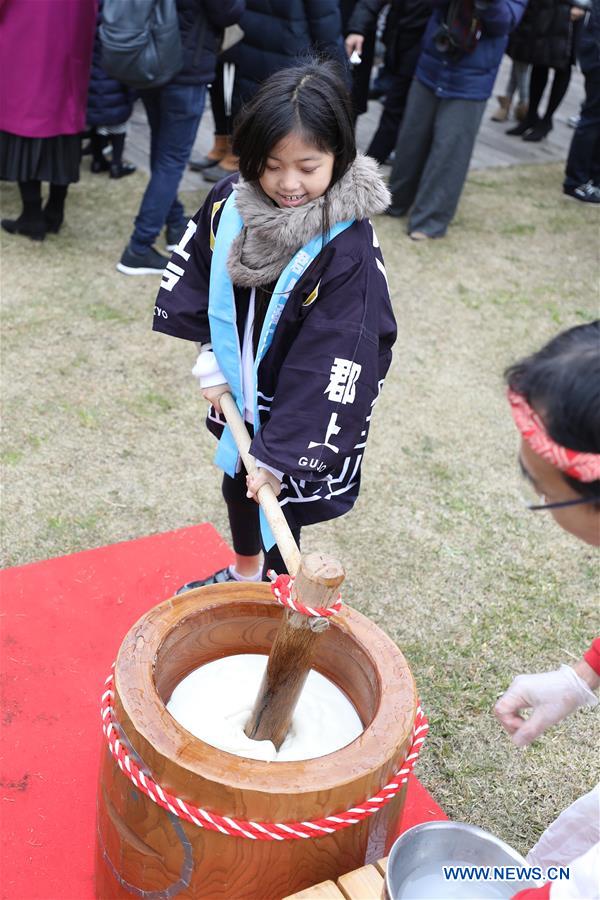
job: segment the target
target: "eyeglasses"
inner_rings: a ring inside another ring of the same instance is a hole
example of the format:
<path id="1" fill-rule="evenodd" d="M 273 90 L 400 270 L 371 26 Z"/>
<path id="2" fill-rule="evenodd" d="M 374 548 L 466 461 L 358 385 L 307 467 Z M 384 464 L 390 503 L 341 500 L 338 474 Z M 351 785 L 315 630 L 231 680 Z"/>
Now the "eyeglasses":
<path id="1" fill-rule="evenodd" d="M 598 503 L 598 497 L 582 497 L 563 501 L 547 502 L 545 497 L 536 486 L 530 474 L 519 456 L 519 466 L 523 477 L 520 484 L 520 489 L 522 500 L 528 510 L 534 511 L 558 509 L 591 503 Z"/>

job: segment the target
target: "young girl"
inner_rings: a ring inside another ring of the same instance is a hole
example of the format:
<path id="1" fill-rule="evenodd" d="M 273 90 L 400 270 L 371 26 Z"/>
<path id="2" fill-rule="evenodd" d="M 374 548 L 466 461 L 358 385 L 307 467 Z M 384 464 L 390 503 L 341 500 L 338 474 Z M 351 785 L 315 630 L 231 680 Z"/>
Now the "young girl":
<path id="1" fill-rule="evenodd" d="M 204 397 L 210 401 L 207 426 L 220 439 L 215 462 L 224 470 L 223 495 L 227 504 L 236 564 L 188 587 L 228 580 L 259 580 L 270 567 L 281 574 L 286 568 L 255 500 L 260 485 L 271 483 L 297 542 L 302 526 L 339 516 L 351 509 L 358 495 L 361 464 L 373 408 L 390 364 L 396 329 L 382 256 L 369 216 L 384 212 L 390 198 L 373 161 L 356 154 L 350 101 L 333 63 L 312 63 L 271 75 L 238 120 L 232 148 L 240 160 L 240 172 L 218 183 L 188 226 L 165 271 L 155 306 L 154 330 L 201 344 L 195 369 Z M 253 437 L 251 451 L 260 469 L 253 479 L 240 469 L 237 451 L 220 411 L 219 398 L 224 391 L 231 391 Z M 261 571 L 261 546 L 266 556 Z"/>

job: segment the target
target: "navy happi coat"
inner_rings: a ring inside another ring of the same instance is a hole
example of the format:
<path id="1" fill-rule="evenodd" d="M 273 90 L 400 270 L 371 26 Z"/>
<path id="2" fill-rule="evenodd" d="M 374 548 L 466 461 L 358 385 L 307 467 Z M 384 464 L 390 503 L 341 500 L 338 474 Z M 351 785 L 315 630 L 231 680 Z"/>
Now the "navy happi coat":
<path id="1" fill-rule="evenodd" d="M 327 244 L 308 268 L 288 297 L 270 346 L 258 369 L 258 404 L 260 427 L 253 439 L 250 452 L 262 462 L 285 473 L 279 501 L 290 524 L 300 526 L 340 516 L 354 505 L 359 491 L 361 465 L 373 410 L 390 364 L 396 329 L 382 256 L 370 220 L 357 221 Z M 188 227 L 193 236 L 175 252 L 164 274 L 156 301 L 153 330 L 198 343 L 211 342 L 208 313 L 211 258 L 222 206 L 232 191 L 237 175 L 218 183 Z M 242 336 L 251 289 L 234 287 L 239 340 Z M 211 406 L 206 422 L 211 432 L 219 438 L 225 421 Z"/>

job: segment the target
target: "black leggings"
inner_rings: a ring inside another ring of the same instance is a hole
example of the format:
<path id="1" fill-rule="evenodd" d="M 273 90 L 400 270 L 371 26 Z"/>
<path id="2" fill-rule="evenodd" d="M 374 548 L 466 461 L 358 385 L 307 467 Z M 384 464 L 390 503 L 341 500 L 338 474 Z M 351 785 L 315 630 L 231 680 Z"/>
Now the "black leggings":
<path id="1" fill-rule="evenodd" d="M 271 568 L 278 574 L 287 573 L 287 569 L 276 543 L 269 551 L 265 550 L 261 539 L 259 517 L 259 506 L 255 501 L 246 496 L 246 471 L 243 466 L 241 470 L 233 479 L 225 473 L 223 478 L 222 491 L 227 506 L 234 551 L 238 554 L 245 556 L 253 556 L 258 554 L 262 549 L 264 553 L 264 561 L 262 575 L 262 580 L 267 581 L 266 572 Z M 297 544 L 300 544 L 300 527 L 290 527 Z"/>
<path id="2" fill-rule="evenodd" d="M 551 124 L 553 116 L 564 97 L 568 88 L 571 76 L 571 64 L 564 69 L 554 69 L 554 75 L 546 110 L 543 119 Z M 528 118 L 533 121 L 538 119 L 538 109 L 549 75 L 549 67 L 534 65 L 531 72 L 530 85 L 529 107 Z"/>

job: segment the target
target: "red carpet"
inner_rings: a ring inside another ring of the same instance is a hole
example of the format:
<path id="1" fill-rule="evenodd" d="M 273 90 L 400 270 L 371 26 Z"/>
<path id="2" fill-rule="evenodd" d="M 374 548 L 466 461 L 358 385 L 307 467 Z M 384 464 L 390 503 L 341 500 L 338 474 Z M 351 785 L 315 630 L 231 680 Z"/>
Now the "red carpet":
<path id="1" fill-rule="evenodd" d="M 0 767 L 2 843 L 1 897 L 7 900 L 93 900 L 93 871 L 96 783 L 102 737 L 98 706 L 103 684 L 125 632 L 148 609 L 172 595 L 185 580 L 204 577 L 231 561 L 231 549 L 211 526 L 206 524 L 6 570 L 0 576 L 2 595 L 2 754 Z M 446 816 L 415 777 L 411 779 L 403 827 Z"/>

